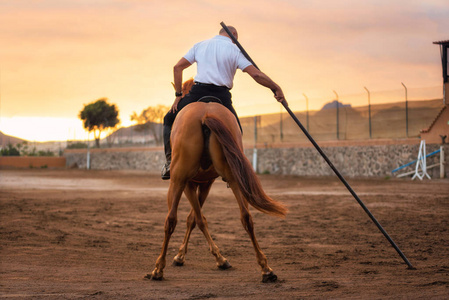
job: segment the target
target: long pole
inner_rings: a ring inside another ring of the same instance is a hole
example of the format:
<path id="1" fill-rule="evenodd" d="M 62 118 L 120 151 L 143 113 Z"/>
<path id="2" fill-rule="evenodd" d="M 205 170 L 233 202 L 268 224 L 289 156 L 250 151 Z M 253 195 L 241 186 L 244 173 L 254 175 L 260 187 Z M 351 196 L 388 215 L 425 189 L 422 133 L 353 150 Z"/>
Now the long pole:
<path id="1" fill-rule="evenodd" d="M 371 121 L 371 111 L 370 98 L 370 94 L 369 90 L 365 87 L 363 88 L 367 91 L 368 95 L 368 105 L 369 121 L 369 135 L 370 139 L 372 138 L 372 134 Z"/>
<path id="2" fill-rule="evenodd" d="M 374 223 L 393 247 L 408 266 L 411 269 L 415 269 L 403 253 L 388 234 L 377 220 L 369 210 L 344 178 L 340 173 L 335 167 L 326 155 L 300 122 L 293 113 L 285 102 L 282 102 L 283 105 L 295 122 L 300 128 L 324 159 L 334 172 L 336 175 L 345 186 L 362 208 L 368 215 Z"/>
<path id="3" fill-rule="evenodd" d="M 388 234 L 376 219 L 365 205 L 340 173 L 334 166 L 326 155 L 308 132 L 290 109 L 285 101 L 281 103 L 296 123 L 328 164 L 337 176 L 342 182 L 367 214 L 401 257 L 410 269 L 415 269 L 403 253 Z M 238 47 L 242 50 L 243 48 L 229 30 L 225 24 L 221 21 L 221 25 L 226 31 L 230 37 Z M 243 49 L 242 54 L 251 62 L 253 62 L 247 53 Z M 255 64 L 253 65 L 257 68 Z"/>

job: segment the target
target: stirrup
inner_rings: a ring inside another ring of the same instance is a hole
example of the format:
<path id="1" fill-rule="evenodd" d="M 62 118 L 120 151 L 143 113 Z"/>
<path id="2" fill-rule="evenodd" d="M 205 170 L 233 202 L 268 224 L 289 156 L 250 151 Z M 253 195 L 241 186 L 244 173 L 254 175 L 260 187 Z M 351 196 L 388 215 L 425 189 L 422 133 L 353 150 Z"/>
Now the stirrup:
<path id="1" fill-rule="evenodd" d="M 172 162 L 166 162 L 163 167 L 161 173 L 161 178 L 164 180 L 169 180 L 170 178 L 170 163 Z"/>

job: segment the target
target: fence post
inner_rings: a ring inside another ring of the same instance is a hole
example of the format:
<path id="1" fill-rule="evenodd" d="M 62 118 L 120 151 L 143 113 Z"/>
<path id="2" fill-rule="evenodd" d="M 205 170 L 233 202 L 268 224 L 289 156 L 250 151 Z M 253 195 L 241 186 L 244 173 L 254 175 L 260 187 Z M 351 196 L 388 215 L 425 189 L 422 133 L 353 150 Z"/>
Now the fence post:
<path id="1" fill-rule="evenodd" d="M 90 144 L 89 146 L 90 142 L 90 132 L 88 132 L 87 146 L 87 150 L 86 165 L 87 170 L 90 170 Z"/>
<path id="2" fill-rule="evenodd" d="M 280 104 L 280 142 L 283 142 L 283 120 L 282 115 L 283 107 L 281 103 Z"/>
<path id="3" fill-rule="evenodd" d="M 369 135 L 370 139 L 372 138 L 372 134 L 371 121 L 371 113 L 370 98 L 370 94 L 369 90 L 365 87 L 363 88 L 367 91 L 368 95 L 368 105 L 369 121 Z"/>
<path id="4" fill-rule="evenodd" d="M 405 84 L 401 82 L 401 83 L 405 89 L 405 102 L 406 118 L 406 135 L 407 139 L 409 137 L 408 130 L 408 102 L 407 87 L 404 85 Z"/>
<path id="5" fill-rule="evenodd" d="M 308 97 L 303 93 L 304 96 L 306 100 L 306 126 L 308 132 L 309 130 L 309 112 L 308 101 Z"/>
<path id="6" fill-rule="evenodd" d="M 445 161 L 444 148 L 442 144 L 440 147 L 440 178 L 443 179 L 445 175 L 445 169 L 444 167 Z"/>
<path id="7" fill-rule="evenodd" d="M 254 141 L 253 158 L 253 168 L 256 173 L 257 173 L 257 118 L 259 117 L 255 116 L 254 117 Z"/>
<path id="8" fill-rule="evenodd" d="M 334 89 L 333 92 L 335 93 L 336 97 L 336 132 L 337 140 L 339 140 L 339 98 L 337 93 Z"/>

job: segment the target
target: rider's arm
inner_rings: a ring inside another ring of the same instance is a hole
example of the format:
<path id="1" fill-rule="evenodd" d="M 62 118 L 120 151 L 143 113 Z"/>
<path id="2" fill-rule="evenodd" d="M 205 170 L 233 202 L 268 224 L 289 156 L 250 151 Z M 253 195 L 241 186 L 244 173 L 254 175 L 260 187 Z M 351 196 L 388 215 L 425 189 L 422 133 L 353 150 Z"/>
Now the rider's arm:
<path id="1" fill-rule="evenodd" d="M 264 73 L 262 72 L 252 65 L 251 65 L 247 67 L 242 71 L 248 73 L 256 82 L 274 91 L 276 100 L 280 102 L 286 102 L 283 92 L 279 85 L 278 85 L 270 78 Z"/>
<path id="2" fill-rule="evenodd" d="M 183 70 L 190 66 L 191 64 L 188 60 L 183 57 L 179 61 L 174 67 L 173 69 L 174 75 L 174 86 L 175 90 L 178 94 L 182 92 L 182 76 Z M 174 102 L 170 110 L 173 113 L 177 111 L 177 106 L 182 97 L 183 96 L 179 96 L 177 97 L 176 97 Z"/>
<path id="3" fill-rule="evenodd" d="M 173 72 L 174 70 L 174 79 L 175 91 L 178 92 L 182 92 L 182 76 L 183 70 L 190 66 L 191 64 L 188 60 L 183 57 L 179 60 L 179 61 L 174 67 Z"/>

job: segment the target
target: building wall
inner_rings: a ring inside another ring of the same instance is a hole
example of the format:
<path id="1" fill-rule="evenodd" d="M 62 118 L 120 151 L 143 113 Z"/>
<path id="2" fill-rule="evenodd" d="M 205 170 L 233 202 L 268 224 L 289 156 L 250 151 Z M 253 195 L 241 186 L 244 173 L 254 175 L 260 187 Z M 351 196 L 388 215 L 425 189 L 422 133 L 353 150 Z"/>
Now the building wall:
<path id="1" fill-rule="evenodd" d="M 400 144 L 331 146 L 322 148 L 330 160 L 344 177 L 382 177 L 393 176 L 391 171 L 400 166 L 417 159 L 419 148 L 419 139 L 414 143 Z M 259 173 L 266 173 L 284 175 L 313 176 L 334 176 L 333 172 L 314 147 L 294 147 L 282 148 L 257 148 L 257 169 Z M 91 150 L 90 154 L 91 160 L 91 169 L 111 170 L 116 169 L 136 169 L 159 173 L 165 160 L 162 149 L 146 148 L 104 150 L 100 149 Z M 86 168 L 87 156 L 86 150 L 66 150 L 64 154 L 68 167 Z M 449 168 L 447 163 L 449 159 L 449 145 L 444 146 L 446 166 L 445 175 L 449 178 Z M 427 165 L 439 163 L 439 154 L 427 158 Z M 439 178 L 439 167 L 427 171 L 433 178 Z M 439 149 L 439 145 L 433 144 L 426 147 L 427 154 Z M 244 151 L 248 158 L 252 163 L 254 150 L 249 148 Z M 415 169 L 414 164 L 396 173 L 402 173 Z"/>
<path id="2" fill-rule="evenodd" d="M 421 139 L 427 140 L 426 141 L 426 143 L 430 144 L 432 143 L 439 144 L 442 142 L 442 138 L 439 136 L 443 136 L 446 135 L 446 143 L 449 143 L 449 103 L 446 108 L 434 123 L 429 132 L 423 133 L 421 133 Z"/>

